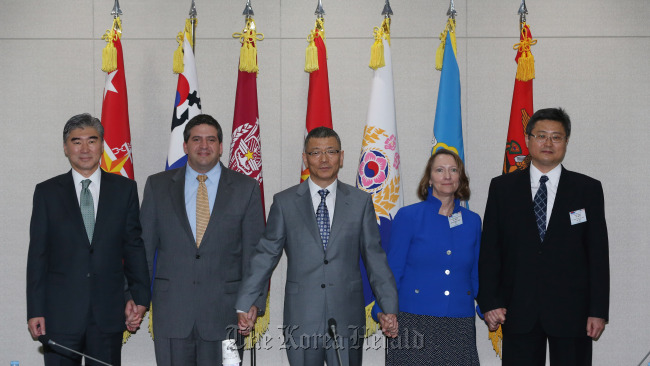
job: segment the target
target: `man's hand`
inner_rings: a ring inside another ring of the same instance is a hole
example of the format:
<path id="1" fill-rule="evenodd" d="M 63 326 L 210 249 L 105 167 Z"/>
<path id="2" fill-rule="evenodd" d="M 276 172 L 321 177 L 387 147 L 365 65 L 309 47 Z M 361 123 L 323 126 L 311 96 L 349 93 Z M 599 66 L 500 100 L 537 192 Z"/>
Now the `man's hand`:
<path id="1" fill-rule="evenodd" d="M 238 319 L 239 333 L 244 336 L 246 336 L 250 333 L 254 326 L 255 322 L 257 318 L 258 309 L 254 304 L 250 309 L 248 313 L 238 313 Z"/>
<path id="2" fill-rule="evenodd" d="M 40 335 L 44 335 L 46 334 L 45 325 L 45 321 L 44 317 L 33 317 L 35 318 L 30 318 L 28 321 L 28 328 L 32 338 L 36 340 Z"/>
<path id="3" fill-rule="evenodd" d="M 382 331 L 387 337 L 393 338 L 397 337 L 398 333 L 398 323 L 397 318 L 395 314 L 387 314 L 383 313 L 378 313 L 378 319 L 379 319 Z"/>
<path id="4" fill-rule="evenodd" d="M 126 304 L 125 310 L 126 322 L 127 329 L 131 332 L 135 332 L 139 328 L 144 316 L 146 311 L 146 307 L 141 305 L 136 305 L 133 300 L 129 300 Z"/>
<path id="5" fill-rule="evenodd" d="M 586 329 L 587 331 L 587 335 L 594 340 L 598 340 L 602 334 L 605 328 L 606 323 L 605 319 L 594 317 L 588 317 L 587 325 Z"/>
<path id="6" fill-rule="evenodd" d="M 486 312 L 484 317 L 490 331 L 496 331 L 500 325 L 505 323 L 506 319 L 506 314 L 507 310 L 504 308 L 498 308 L 493 310 Z"/>

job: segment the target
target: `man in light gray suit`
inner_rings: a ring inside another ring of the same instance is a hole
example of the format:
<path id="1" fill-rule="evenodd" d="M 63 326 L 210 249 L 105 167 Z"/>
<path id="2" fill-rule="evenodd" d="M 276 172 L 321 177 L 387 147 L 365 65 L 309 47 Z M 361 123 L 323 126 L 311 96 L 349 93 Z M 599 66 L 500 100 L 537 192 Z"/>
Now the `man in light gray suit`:
<path id="1" fill-rule="evenodd" d="M 249 272 L 250 257 L 264 229 L 264 222 L 259 185 L 254 179 L 228 169 L 219 162 L 223 150 L 221 126 L 210 116 L 204 114 L 191 118 L 184 130 L 184 150 L 188 157 L 187 166 L 151 175 L 146 182 L 141 212 L 141 219 L 149 269 L 153 284 L 152 304 L 154 340 L 157 364 L 161 366 L 215 365 L 221 363 L 221 344 L 223 339 L 236 339 L 240 346 L 243 340 L 236 330 L 237 318 L 233 310 L 242 278 Z M 263 288 L 254 303 L 263 309 L 266 299 L 266 292 Z"/>
<path id="2" fill-rule="evenodd" d="M 242 284 L 235 308 L 243 312 L 238 313 L 240 333 L 247 334 L 254 324 L 257 308 L 256 304 L 285 249 L 288 262 L 284 307 L 284 335 L 288 358 L 291 365 L 323 365 L 326 360 L 328 366 L 339 365 L 328 331 L 330 319 L 335 319 L 342 346 L 340 352 L 343 365 L 361 365 L 365 315 L 362 282 L 359 266 L 359 256 L 364 258 L 371 286 L 384 313 L 379 316 L 383 332 L 392 337 L 397 335 L 398 298 L 395 281 L 380 243 L 380 236 L 371 196 L 351 186 L 337 180 L 338 171 L 343 166 L 343 153 L 338 135 L 329 128 L 319 127 L 312 130 L 305 139 L 303 160 L 311 174 L 307 181 L 276 194 L 268 218 L 266 230 L 251 260 L 251 271 Z"/>

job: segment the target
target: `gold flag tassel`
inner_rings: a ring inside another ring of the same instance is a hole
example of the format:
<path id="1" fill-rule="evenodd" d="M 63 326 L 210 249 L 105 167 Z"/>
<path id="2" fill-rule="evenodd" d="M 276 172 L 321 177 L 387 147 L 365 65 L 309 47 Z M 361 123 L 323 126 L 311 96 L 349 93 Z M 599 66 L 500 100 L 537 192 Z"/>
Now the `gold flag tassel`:
<path id="1" fill-rule="evenodd" d="M 375 41 L 371 48 L 371 56 L 369 66 L 371 68 L 374 70 L 385 66 L 384 47 L 383 43 L 383 39 L 386 39 L 390 46 L 390 18 L 385 18 L 382 23 L 381 27 L 374 27 L 374 37 Z"/>
<path id="2" fill-rule="evenodd" d="M 518 60 L 518 64 L 516 76 L 516 80 L 523 81 L 528 81 L 535 78 L 534 58 L 529 47 L 536 44 L 537 40 L 531 38 L 528 27 L 524 21 L 521 25 L 521 38 L 520 43 L 515 44 L 513 47 L 514 50 L 517 50 L 520 55 Z"/>
<path id="3" fill-rule="evenodd" d="M 369 337 L 376 332 L 379 328 L 379 323 L 375 321 L 372 317 L 372 309 L 375 305 L 375 301 L 373 301 L 365 307 L 366 319 L 366 323 L 365 338 Z"/>
<path id="4" fill-rule="evenodd" d="M 270 291 L 267 295 L 265 308 L 266 310 L 263 316 L 257 318 L 253 331 L 246 337 L 244 342 L 246 350 L 252 349 L 259 340 L 262 335 L 267 332 L 270 320 L 270 313 L 269 309 L 270 297 Z"/>
<path id="5" fill-rule="evenodd" d="M 324 43 L 325 42 L 324 21 L 322 18 L 318 18 L 316 21 L 315 27 L 310 33 L 307 38 L 309 44 L 306 49 L 305 66 L 305 72 L 310 73 L 319 69 L 318 56 L 318 51 L 315 42 L 316 37 L 321 37 Z"/>
<path id="6" fill-rule="evenodd" d="M 233 33 L 233 38 L 239 38 L 241 45 L 240 51 L 239 68 L 240 71 L 252 73 L 258 73 L 259 70 L 257 60 L 257 55 L 256 42 L 264 40 L 264 35 L 261 33 L 257 33 L 253 18 L 247 18 L 245 27 L 241 33 Z"/>
<path id="7" fill-rule="evenodd" d="M 455 19 L 449 18 L 444 30 L 439 37 L 441 42 L 436 52 L 436 62 L 435 66 L 436 70 L 440 71 L 442 70 L 446 40 L 447 33 L 449 33 L 453 48 L 455 56 L 457 54 L 457 50 L 455 30 L 456 22 L 455 24 Z"/>
<path id="8" fill-rule="evenodd" d="M 497 356 L 502 359 L 502 341 L 503 339 L 502 328 L 500 325 L 499 328 L 495 331 L 490 331 L 489 334 L 489 338 L 495 351 Z"/>
<path id="9" fill-rule="evenodd" d="M 192 24 L 190 19 L 186 19 L 185 26 L 184 30 L 179 32 L 176 39 L 179 44 L 178 48 L 175 51 L 173 57 L 173 71 L 176 75 L 184 72 L 184 41 L 186 38 L 193 48 L 193 41 L 191 36 L 192 30 Z M 195 25 L 198 23 L 198 19 L 194 19 Z"/>
<path id="10" fill-rule="evenodd" d="M 119 39 L 121 36 L 122 27 L 121 29 L 121 21 L 119 17 L 115 17 L 111 29 L 107 30 L 101 39 L 106 41 L 108 43 L 105 47 L 102 52 L 102 71 L 109 73 L 114 72 L 117 68 L 117 51 L 112 41 Z"/>

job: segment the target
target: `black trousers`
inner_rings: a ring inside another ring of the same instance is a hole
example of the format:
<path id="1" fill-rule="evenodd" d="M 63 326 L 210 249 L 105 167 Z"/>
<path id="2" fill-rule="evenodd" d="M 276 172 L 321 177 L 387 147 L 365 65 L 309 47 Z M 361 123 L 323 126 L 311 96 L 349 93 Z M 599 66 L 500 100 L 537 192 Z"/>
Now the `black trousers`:
<path id="1" fill-rule="evenodd" d="M 557 337 L 548 335 L 538 321 L 531 332 L 522 334 L 513 334 L 508 332 L 506 324 L 503 328 L 503 357 L 502 366 L 544 366 L 546 361 L 546 343 L 549 347 L 550 366 L 592 366 L 592 339 L 586 335 L 586 328 L 584 336 L 572 337 Z"/>
<path id="2" fill-rule="evenodd" d="M 91 312 L 89 312 L 86 329 L 84 333 L 80 334 L 66 334 L 51 332 L 47 332 L 48 337 L 53 341 L 61 345 L 115 366 L 121 366 L 122 333 L 105 333 L 100 330 L 95 322 Z M 45 366 L 74 366 L 81 365 L 81 357 L 73 353 L 55 346 L 44 346 L 44 362 Z M 101 364 L 86 358 L 84 365 L 92 366 L 99 366 Z M 46 321 L 46 332 L 47 330 L 47 318 Z"/>

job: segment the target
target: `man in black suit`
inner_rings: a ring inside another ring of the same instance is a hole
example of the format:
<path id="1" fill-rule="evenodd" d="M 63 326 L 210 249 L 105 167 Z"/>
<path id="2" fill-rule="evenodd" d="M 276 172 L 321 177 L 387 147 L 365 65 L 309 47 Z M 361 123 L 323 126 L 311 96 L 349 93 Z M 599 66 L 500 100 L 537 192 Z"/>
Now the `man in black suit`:
<path id="1" fill-rule="evenodd" d="M 62 345 L 114 365 L 120 365 L 122 333 L 126 322 L 129 330 L 134 331 L 139 325 L 150 299 L 148 272 L 139 219 L 139 203 L 136 183 L 124 177 L 104 172 L 98 167 L 103 150 L 103 129 L 98 119 L 85 113 L 70 118 L 63 130 L 63 150 L 72 167 L 70 172 L 52 178 L 37 185 L 34 194 L 27 268 L 27 314 L 29 331 L 34 338 L 47 333 L 48 337 Z M 80 365 L 80 358 L 68 352 L 46 346 L 44 350 L 45 365 Z M 125 277 L 129 289 L 125 292 Z M 87 360 L 86 365 L 96 364 Z"/>
<path id="2" fill-rule="evenodd" d="M 565 155 L 571 129 L 569 116 L 561 108 L 538 110 L 530 119 L 526 129 L 526 141 L 531 157 L 531 167 L 495 178 L 491 182 L 484 220 L 479 265 L 479 288 L 478 301 L 490 331 L 503 325 L 503 365 L 545 365 L 547 341 L 551 365 L 591 365 L 592 353 L 592 339 L 597 340 L 604 330 L 609 308 L 609 273 L 608 240 L 601 183 L 593 178 L 565 169 L 561 164 Z"/>

